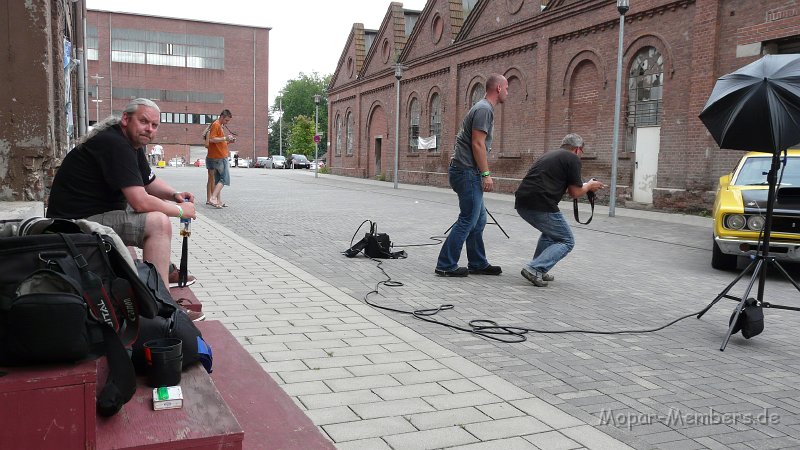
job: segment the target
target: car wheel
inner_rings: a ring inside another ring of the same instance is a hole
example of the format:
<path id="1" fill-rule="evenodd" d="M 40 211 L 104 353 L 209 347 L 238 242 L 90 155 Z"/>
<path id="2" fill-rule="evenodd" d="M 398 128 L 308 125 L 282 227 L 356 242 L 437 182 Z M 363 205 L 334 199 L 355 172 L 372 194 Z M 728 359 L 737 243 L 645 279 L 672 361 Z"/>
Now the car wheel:
<path id="1" fill-rule="evenodd" d="M 715 240 L 712 240 L 713 249 L 712 250 L 712 257 L 711 264 L 714 269 L 723 270 L 731 270 L 736 269 L 737 265 L 738 259 L 737 255 L 729 255 L 722 252 Z"/>

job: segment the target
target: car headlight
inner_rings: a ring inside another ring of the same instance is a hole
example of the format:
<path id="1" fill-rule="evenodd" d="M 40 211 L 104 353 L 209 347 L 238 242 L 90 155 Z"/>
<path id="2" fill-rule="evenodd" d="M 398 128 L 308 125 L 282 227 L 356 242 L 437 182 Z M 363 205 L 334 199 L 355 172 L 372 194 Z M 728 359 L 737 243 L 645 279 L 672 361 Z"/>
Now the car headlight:
<path id="1" fill-rule="evenodd" d="M 746 224 L 746 220 L 744 216 L 740 214 L 732 214 L 725 217 L 725 227 L 731 229 L 740 230 L 744 228 Z"/>
<path id="2" fill-rule="evenodd" d="M 753 215 L 748 218 L 747 223 L 748 228 L 754 231 L 759 231 L 763 228 L 765 221 L 764 217 L 759 215 Z"/>

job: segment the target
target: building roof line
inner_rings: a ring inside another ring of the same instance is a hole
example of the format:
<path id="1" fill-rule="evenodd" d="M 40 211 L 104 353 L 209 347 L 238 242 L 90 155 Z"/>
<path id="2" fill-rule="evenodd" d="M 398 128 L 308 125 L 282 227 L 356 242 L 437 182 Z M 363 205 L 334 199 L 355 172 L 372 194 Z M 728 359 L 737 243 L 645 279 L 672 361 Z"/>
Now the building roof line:
<path id="1" fill-rule="evenodd" d="M 177 20 L 200 23 L 242 27 L 247 28 L 255 28 L 259 29 L 272 30 L 272 27 L 240 24 L 205 20 L 176 17 L 163 16 L 148 14 L 118 11 L 114 11 L 98 9 L 93 9 L 87 8 L 87 11 L 116 14 L 122 14 L 135 16 L 156 18 L 160 19 Z"/>

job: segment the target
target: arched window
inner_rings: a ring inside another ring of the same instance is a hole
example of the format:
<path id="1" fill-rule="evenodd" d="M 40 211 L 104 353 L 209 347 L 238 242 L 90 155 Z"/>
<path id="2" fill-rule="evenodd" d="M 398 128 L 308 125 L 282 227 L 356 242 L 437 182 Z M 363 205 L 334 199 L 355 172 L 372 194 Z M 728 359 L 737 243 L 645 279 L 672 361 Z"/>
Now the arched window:
<path id="1" fill-rule="evenodd" d="M 485 97 L 485 86 L 481 83 L 477 83 L 473 88 L 470 96 L 471 102 L 471 106 L 475 104 Z"/>
<path id="2" fill-rule="evenodd" d="M 337 115 L 336 122 L 336 142 L 335 153 L 337 156 L 341 156 L 342 144 L 342 120 L 340 115 Z"/>
<path id="3" fill-rule="evenodd" d="M 662 98 L 663 94 L 663 83 L 664 79 L 663 68 L 664 63 L 663 58 L 659 51 L 653 47 L 645 47 L 637 53 L 632 63 L 629 74 L 628 85 L 627 124 L 629 128 L 652 126 L 660 126 L 663 112 Z"/>
<path id="4" fill-rule="evenodd" d="M 347 142 L 347 155 L 353 155 L 353 116 L 352 112 L 348 112 L 346 122 L 347 132 L 346 130 L 347 136 L 346 135 Z"/>
<path id="5" fill-rule="evenodd" d="M 420 119 L 421 112 L 420 111 L 420 103 L 415 97 L 411 101 L 409 108 L 409 145 L 412 152 L 418 150 L 418 143 Z"/>
<path id="6" fill-rule="evenodd" d="M 438 93 L 434 93 L 431 98 L 430 105 L 430 136 L 436 136 L 436 146 L 430 150 L 437 151 L 441 145 L 440 141 L 441 133 L 441 98 Z"/>

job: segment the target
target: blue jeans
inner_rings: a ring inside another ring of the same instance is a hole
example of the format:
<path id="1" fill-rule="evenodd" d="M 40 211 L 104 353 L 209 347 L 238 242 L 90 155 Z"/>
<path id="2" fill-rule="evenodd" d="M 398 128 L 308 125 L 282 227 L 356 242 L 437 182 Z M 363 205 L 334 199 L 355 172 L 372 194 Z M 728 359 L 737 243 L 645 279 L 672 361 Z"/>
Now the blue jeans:
<path id="1" fill-rule="evenodd" d="M 521 208 L 516 210 L 523 219 L 541 232 L 533 258 L 526 266 L 531 272 L 546 273 L 570 252 L 574 246 L 574 236 L 562 213 L 558 212 L 547 212 Z"/>
<path id="2" fill-rule="evenodd" d="M 452 271 L 458 268 L 458 263 L 465 241 L 466 246 L 469 269 L 485 269 L 489 264 L 486 258 L 482 235 L 487 219 L 486 210 L 484 206 L 482 182 L 479 172 L 474 168 L 461 168 L 450 166 L 448 176 L 450 186 L 458 195 L 460 212 L 457 220 L 450 231 L 440 251 L 437 263 L 436 269 L 447 271 Z"/>

